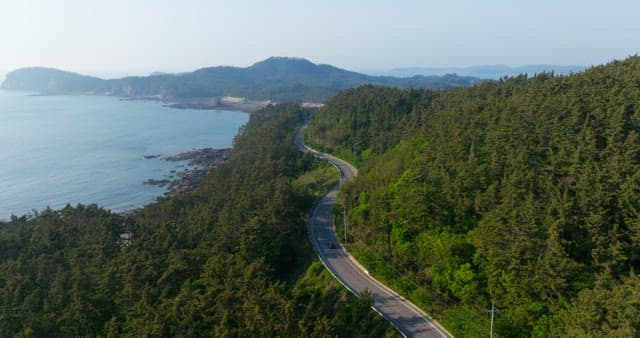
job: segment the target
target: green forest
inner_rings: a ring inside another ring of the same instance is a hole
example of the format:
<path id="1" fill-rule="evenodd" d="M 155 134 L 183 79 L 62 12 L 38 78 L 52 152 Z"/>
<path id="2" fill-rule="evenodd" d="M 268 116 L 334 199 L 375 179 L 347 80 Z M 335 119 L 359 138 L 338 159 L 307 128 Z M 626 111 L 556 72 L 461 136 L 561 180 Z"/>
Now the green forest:
<path id="1" fill-rule="evenodd" d="M 60 210 L 46 210 L 0 223 L 0 336 L 5 337 L 321 337 L 351 337 L 396 336 L 396 331 L 370 308 L 371 298 L 357 299 L 340 286 L 318 261 L 308 241 L 306 226 L 308 215 L 314 203 L 338 178 L 335 169 L 309 155 L 304 155 L 296 149 L 293 141 L 294 133 L 308 112 L 295 105 L 271 106 L 252 114 L 248 123 L 234 140 L 232 160 L 212 170 L 204 183 L 193 193 L 162 199 L 129 216 L 118 215 L 93 205 L 68 206 Z"/>
<path id="2" fill-rule="evenodd" d="M 343 91 L 315 114 L 305 136 L 309 144 L 354 162 L 360 168 L 358 179 L 344 187 L 341 203 L 347 210 L 350 250 L 375 275 L 436 316 L 457 337 L 487 337 L 489 330 L 488 308 L 495 302 L 495 335 L 501 337 L 640 337 L 640 124 L 640 57 L 635 56 L 567 76 L 543 73 L 530 77 L 524 75 L 483 83 L 469 88 L 444 91 L 408 90 L 369 86 Z"/>
<path id="3" fill-rule="evenodd" d="M 316 112 L 289 103 L 256 111 L 234 140 L 232 160 L 213 169 L 198 189 L 187 194 L 163 198 L 131 214 L 119 215 L 93 205 L 68 206 L 60 210 L 45 210 L 0 223 L 0 337 L 195 337 L 391 337 L 399 334 L 370 308 L 371 298 L 356 299 L 337 283 L 318 261 L 308 240 L 307 221 L 314 203 L 339 179 L 333 167 L 295 149 L 294 133 L 308 116 L 313 116 L 305 136 L 309 144 L 353 162 L 360 169 L 358 178 L 345 186 L 339 200 L 347 215 L 349 250 L 377 277 L 429 312 L 457 337 L 488 337 L 490 307 L 495 303 L 495 337 L 640 337 L 640 165 L 640 57 L 635 56 L 566 77 L 547 73 L 509 78 L 443 91 L 387 88 L 368 85 L 343 91 Z M 343 214 L 336 208 L 339 225 Z"/>

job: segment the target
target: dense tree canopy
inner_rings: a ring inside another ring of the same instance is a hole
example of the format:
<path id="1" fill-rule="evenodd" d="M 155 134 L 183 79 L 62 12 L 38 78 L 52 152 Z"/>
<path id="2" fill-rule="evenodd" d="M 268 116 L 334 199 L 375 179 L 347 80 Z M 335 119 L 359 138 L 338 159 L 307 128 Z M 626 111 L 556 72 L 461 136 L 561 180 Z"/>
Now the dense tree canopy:
<path id="1" fill-rule="evenodd" d="M 342 199 L 348 210 L 353 252 L 382 278 L 390 281 L 422 305 L 445 316 L 445 325 L 459 335 L 484 335 L 488 329 L 484 324 L 474 327 L 472 317 L 485 318 L 484 310 L 494 301 L 499 311 L 495 328 L 500 336 L 640 336 L 638 273 L 640 269 L 640 57 L 635 56 L 566 77 L 545 73 L 532 77 L 520 76 L 444 92 L 393 89 L 367 86 L 342 92 L 317 113 L 306 135 L 310 142 L 356 162 L 361 168 L 359 178 L 346 188 Z"/>
<path id="2" fill-rule="evenodd" d="M 319 192 L 338 177 L 327 176 L 319 161 L 296 150 L 293 135 L 305 112 L 293 104 L 266 108 L 251 115 L 250 121 L 236 138 L 231 161 L 213 170 L 201 187 L 192 193 L 163 199 L 129 216 L 117 215 L 92 205 L 44 211 L 39 214 L 14 218 L 6 224 L 0 224 L 0 336 L 73 337 L 83 336 L 130 337 L 150 336 L 293 337 L 376 336 L 395 335 L 393 328 L 370 309 L 370 299 L 356 299 L 339 286 L 313 257 L 306 235 L 306 216 Z M 313 182 L 315 177 L 324 177 L 325 182 Z"/>

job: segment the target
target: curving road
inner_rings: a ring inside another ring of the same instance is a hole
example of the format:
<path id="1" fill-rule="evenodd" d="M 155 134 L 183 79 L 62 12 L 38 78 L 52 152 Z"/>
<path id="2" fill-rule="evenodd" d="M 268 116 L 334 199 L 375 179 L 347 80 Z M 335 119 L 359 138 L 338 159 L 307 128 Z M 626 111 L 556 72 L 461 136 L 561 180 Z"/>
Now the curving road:
<path id="1" fill-rule="evenodd" d="M 295 139 L 296 144 L 301 151 L 311 153 L 317 157 L 328 161 L 334 165 L 340 173 L 340 182 L 325 195 L 316 206 L 309 221 L 309 228 L 310 238 L 315 250 L 322 262 L 335 278 L 354 294 L 359 297 L 365 289 L 370 291 L 373 302 L 373 308 L 393 325 L 406 337 L 452 337 L 443 327 L 410 302 L 369 275 L 366 269 L 359 264 L 337 240 L 333 220 L 332 211 L 339 191 L 344 181 L 352 180 L 357 174 L 357 169 L 347 162 L 328 154 L 322 153 L 306 146 L 302 141 L 301 132 L 306 127 L 306 123 L 298 132 Z"/>

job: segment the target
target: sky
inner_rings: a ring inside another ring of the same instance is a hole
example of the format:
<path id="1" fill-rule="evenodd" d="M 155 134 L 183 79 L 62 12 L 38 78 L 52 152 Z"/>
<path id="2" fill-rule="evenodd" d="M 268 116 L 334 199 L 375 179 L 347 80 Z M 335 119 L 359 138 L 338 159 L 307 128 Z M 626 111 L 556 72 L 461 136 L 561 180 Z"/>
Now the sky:
<path id="1" fill-rule="evenodd" d="M 529 64 L 595 65 L 637 54 L 640 48 L 640 0 L 565 1 L 484 0 L 451 0 L 447 1 L 411 0 L 235 0 L 224 1 L 207 0 L 0 0 L 0 73 L 27 66 L 48 66 L 103 77 L 146 74 L 153 71 L 180 72 L 215 65 L 247 66 L 270 56 L 294 56 L 353 70 L 382 70 L 400 67 L 434 67 L 503 64 L 514 66 Z"/>

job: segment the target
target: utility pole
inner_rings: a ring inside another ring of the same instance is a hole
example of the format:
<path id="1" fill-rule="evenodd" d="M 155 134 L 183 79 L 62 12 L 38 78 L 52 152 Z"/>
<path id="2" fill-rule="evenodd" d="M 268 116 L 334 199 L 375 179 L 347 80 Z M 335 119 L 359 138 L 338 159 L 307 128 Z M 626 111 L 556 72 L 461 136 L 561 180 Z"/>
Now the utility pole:
<path id="1" fill-rule="evenodd" d="M 490 325 L 490 338 L 493 338 L 493 332 L 494 314 L 497 312 L 499 312 L 499 310 L 495 309 L 495 305 L 493 299 L 492 301 L 492 305 L 490 310 L 485 310 L 485 312 L 489 312 L 491 314 Z"/>
<path id="2" fill-rule="evenodd" d="M 495 309 L 494 301 L 492 301 L 491 315 L 490 326 L 490 338 L 493 338 L 493 324 Z"/>

